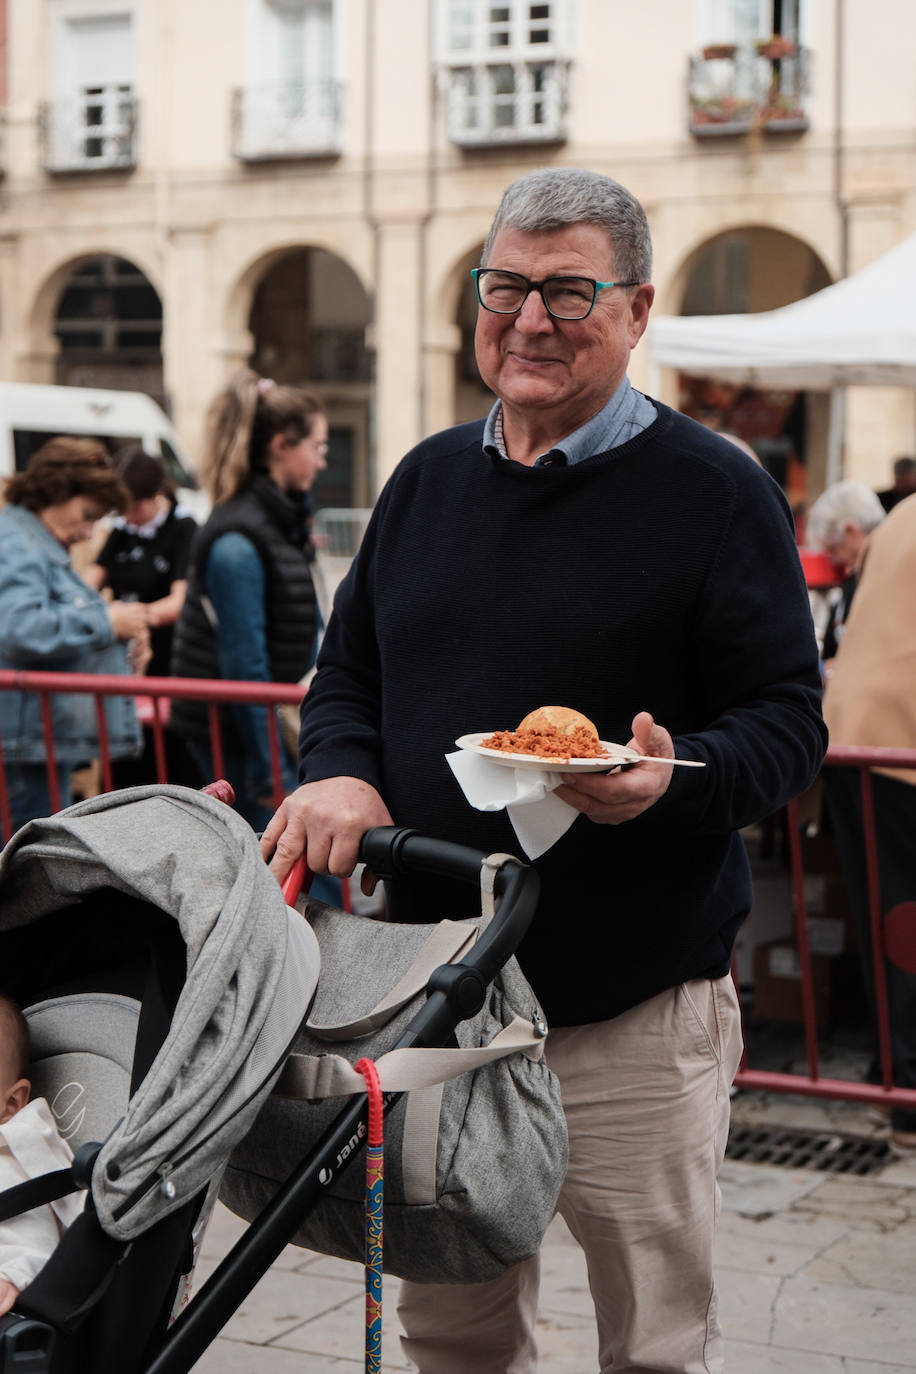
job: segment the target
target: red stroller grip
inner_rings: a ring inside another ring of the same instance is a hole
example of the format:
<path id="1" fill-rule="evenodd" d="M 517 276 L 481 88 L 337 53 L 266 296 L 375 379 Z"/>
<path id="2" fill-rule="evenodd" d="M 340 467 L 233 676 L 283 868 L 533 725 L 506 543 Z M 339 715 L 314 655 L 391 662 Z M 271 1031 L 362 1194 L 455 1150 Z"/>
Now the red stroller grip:
<path id="1" fill-rule="evenodd" d="M 289 906 L 294 906 L 297 899 L 304 886 L 307 890 L 310 884 L 312 875 L 307 865 L 306 857 L 303 853 L 295 862 L 290 872 L 281 885 L 284 898 Z"/>

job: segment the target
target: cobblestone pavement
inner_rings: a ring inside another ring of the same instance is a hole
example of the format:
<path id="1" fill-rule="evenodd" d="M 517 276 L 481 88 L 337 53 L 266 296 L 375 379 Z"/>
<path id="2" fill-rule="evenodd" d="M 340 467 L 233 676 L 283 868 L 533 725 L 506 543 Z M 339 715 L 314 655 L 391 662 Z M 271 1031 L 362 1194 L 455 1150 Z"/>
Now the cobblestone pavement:
<path id="1" fill-rule="evenodd" d="M 723 1204 L 718 1245 L 718 1272 L 728 1374 L 913 1374 L 916 1369 L 916 1159 L 890 1162 L 864 1178 L 727 1160 L 722 1175 Z M 363 1281 L 360 1267 L 288 1247 L 195 1368 L 201 1374 L 353 1374 L 362 1368 Z M 542 1374 L 596 1374 L 596 1343 L 582 1254 L 559 1219 L 545 1238 L 539 1338 Z M 740 1094 L 733 1105 L 733 1120 L 866 1135 L 876 1132 L 861 1108 Z M 208 1234 L 198 1274 L 205 1277 L 244 1227 L 220 1207 Z M 384 1374 L 411 1369 L 399 1349 L 396 1309 L 397 1280 L 385 1281 Z"/>

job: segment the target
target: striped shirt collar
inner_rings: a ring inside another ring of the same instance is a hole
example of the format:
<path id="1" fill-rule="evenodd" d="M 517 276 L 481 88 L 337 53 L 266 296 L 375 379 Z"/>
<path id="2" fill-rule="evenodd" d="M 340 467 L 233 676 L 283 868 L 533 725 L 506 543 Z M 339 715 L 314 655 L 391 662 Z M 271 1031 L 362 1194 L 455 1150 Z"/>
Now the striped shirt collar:
<path id="1" fill-rule="evenodd" d="M 573 465 L 589 457 L 621 445 L 651 425 L 657 417 L 656 409 L 649 400 L 631 386 L 628 377 L 624 376 L 620 385 L 605 405 L 597 414 L 551 449 L 537 458 L 535 465 Z M 508 459 L 504 436 L 502 403 L 497 400 L 484 423 L 483 450 L 496 457 Z"/>

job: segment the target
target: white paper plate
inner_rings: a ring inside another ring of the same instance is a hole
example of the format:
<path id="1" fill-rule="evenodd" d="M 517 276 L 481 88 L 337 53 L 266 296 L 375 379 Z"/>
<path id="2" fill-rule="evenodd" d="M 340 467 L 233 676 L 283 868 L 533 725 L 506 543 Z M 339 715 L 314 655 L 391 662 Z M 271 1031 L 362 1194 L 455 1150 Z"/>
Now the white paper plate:
<path id="1" fill-rule="evenodd" d="M 565 760 L 484 748 L 480 742 L 497 732 L 489 731 L 463 735 L 455 741 L 457 746 L 508 766 L 563 772 L 606 772 L 621 764 L 636 764 L 650 761 L 646 757 L 624 746 L 606 741 L 599 741 L 607 756 L 599 758 L 572 758 Z M 658 759 L 653 762 L 699 767 L 705 767 L 705 763 L 698 760 Z"/>

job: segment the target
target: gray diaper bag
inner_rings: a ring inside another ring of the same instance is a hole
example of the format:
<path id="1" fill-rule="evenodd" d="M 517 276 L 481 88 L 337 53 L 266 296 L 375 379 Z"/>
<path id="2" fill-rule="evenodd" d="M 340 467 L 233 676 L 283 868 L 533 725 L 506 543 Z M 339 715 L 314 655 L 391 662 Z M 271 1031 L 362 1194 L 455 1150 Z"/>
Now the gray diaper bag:
<path id="1" fill-rule="evenodd" d="M 339 1114 L 349 1095 L 366 1091 L 363 1079 L 350 1066 L 364 1056 L 376 1061 L 384 1091 L 405 1093 L 385 1117 L 384 1265 L 386 1272 L 418 1282 L 461 1283 L 488 1281 L 537 1251 L 554 1211 L 566 1170 L 568 1145 L 559 1087 L 544 1058 L 546 1026 L 533 992 L 513 957 L 490 985 L 482 1011 L 456 1028 L 454 1045 L 440 1049 L 390 1050 L 425 1000 L 427 981 L 436 967 L 461 960 L 491 916 L 492 893 L 484 892 L 482 919 L 426 925 L 395 925 L 348 914 L 309 899 L 304 907 L 321 949 L 321 971 L 315 1000 L 278 1083 L 244 1140 L 233 1150 L 220 1197 L 237 1215 L 252 1221 Z M 293 1237 L 296 1245 L 362 1263 L 365 1255 L 364 1174 L 361 1158 L 334 1176 Z"/>

